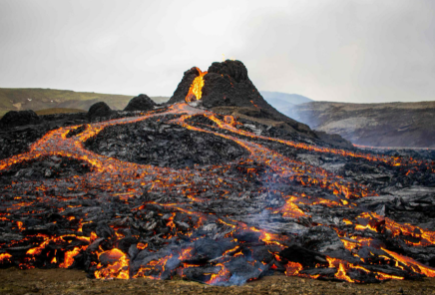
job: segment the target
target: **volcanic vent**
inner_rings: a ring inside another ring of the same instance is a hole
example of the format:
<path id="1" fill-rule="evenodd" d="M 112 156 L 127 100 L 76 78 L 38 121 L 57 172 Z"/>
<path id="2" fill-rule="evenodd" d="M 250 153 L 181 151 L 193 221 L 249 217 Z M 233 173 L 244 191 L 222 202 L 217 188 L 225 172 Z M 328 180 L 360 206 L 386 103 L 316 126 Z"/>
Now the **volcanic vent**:
<path id="1" fill-rule="evenodd" d="M 195 67 L 185 72 L 183 77 L 168 104 L 172 104 L 180 102 L 199 102 L 201 106 L 205 108 L 221 114 L 227 114 L 236 116 L 242 119 L 254 119 L 255 122 L 266 122 L 270 126 L 274 126 L 279 127 L 281 136 L 286 136 L 301 141 L 323 145 L 328 145 L 345 148 L 352 148 L 351 143 L 338 136 L 333 136 L 320 132 L 313 131 L 306 125 L 296 121 L 282 114 L 266 102 L 249 78 L 247 69 L 242 62 L 228 60 L 221 63 L 215 62 L 209 67 L 208 71 L 204 72 Z"/>
<path id="2" fill-rule="evenodd" d="M 316 133 L 307 127 L 281 115 L 263 100 L 248 77 L 246 69 L 240 61 L 215 62 L 206 73 L 194 68 L 186 72 L 169 103 L 139 115 L 121 112 L 108 121 L 62 127 L 50 131 L 33 143 L 26 152 L 13 155 L 0 161 L 1 186 L 0 225 L 0 267 L 17 266 L 21 268 L 82 268 L 95 278 L 136 278 L 169 279 L 175 275 L 209 284 L 225 285 L 240 284 L 277 272 L 285 275 L 354 282 L 376 282 L 393 279 L 416 279 L 426 276 L 435 277 L 435 239 L 434 192 L 435 182 L 433 162 L 423 157 L 400 157 L 361 152 L 339 138 Z M 4 141 L 14 151 L 14 141 Z"/>
<path id="3" fill-rule="evenodd" d="M 197 68 L 193 68 L 185 72 L 182 80 L 168 103 L 171 104 L 185 101 L 190 102 L 200 100 L 202 105 L 209 110 L 218 107 L 234 107 L 257 108 L 270 114 L 281 120 L 294 121 L 277 111 L 264 100 L 249 78 L 246 67 L 239 61 L 228 61 L 220 63 L 216 62 L 209 67 L 208 71 L 204 72 Z"/>

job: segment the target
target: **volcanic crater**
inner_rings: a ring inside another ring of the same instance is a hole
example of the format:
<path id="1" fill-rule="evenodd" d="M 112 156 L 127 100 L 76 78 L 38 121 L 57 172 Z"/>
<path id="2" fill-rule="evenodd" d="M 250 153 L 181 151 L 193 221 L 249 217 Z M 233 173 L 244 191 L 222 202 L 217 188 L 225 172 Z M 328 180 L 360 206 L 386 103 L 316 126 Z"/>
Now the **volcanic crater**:
<path id="1" fill-rule="evenodd" d="M 77 268 L 86 270 L 90 277 L 102 279 L 116 278 L 123 279 L 143 277 L 154 279 L 169 279 L 177 275 L 185 279 L 213 285 L 238 285 L 273 274 L 358 283 L 373 283 L 387 280 L 420 279 L 425 276 L 435 277 L 435 184 L 433 159 L 428 154 L 415 152 L 411 155 L 387 155 L 359 150 L 340 137 L 317 132 L 279 113 L 264 101 L 249 78 L 246 67 L 238 60 L 212 64 L 206 73 L 194 67 L 186 72 L 167 105 L 154 105 L 152 110 L 144 111 L 142 103 L 132 103 L 128 111 L 118 112 L 106 109 L 87 115 L 68 115 L 32 120 L 29 125 L 11 126 L 8 122 L 0 163 L 1 189 L 0 222 L 0 267 L 39 268 Z M 22 130 L 46 130 L 43 135 L 25 131 L 31 138 L 19 135 Z M 142 106 L 136 112 L 133 105 Z"/>

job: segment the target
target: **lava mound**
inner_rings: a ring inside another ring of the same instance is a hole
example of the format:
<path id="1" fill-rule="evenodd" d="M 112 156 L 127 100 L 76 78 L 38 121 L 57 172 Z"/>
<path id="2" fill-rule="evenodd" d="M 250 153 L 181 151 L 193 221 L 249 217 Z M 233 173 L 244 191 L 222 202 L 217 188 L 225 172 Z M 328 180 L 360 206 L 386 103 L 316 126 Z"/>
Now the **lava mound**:
<path id="1" fill-rule="evenodd" d="M 90 166 L 87 164 L 75 159 L 66 158 L 62 157 L 52 156 L 25 162 L 13 165 L 8 170 L 0 171 L 0 184 L 7 184 L 13 181 L 41 181 L 51 179 L 57 179 L 69 177 L 73 175 L 83 175 L 90 171 Z"/>
<path id="2" fill-rule="evenodd" d="M 112 112 L 112 111 L 108 105 L 104 102 L 97 102 L 91 106 L 88 112 L 88 117 L 91 119 L 93 119 L 97 117 L 104 117 L 109 116 Z"/>
<path id="3" fill-rule="evenodd" d="M 167 124 L 165 120 L 160 122 L 148 120 L 132 124 L 114 126 L 105 128 L 97 137 L 91 139 L 86 142 L 86 147 L 96 153 L 115 158 L 124 161 L 178 169 L 189 167 L 192 168 L 195 164 L 202 165 L 210 165 L 228 162 L 249 154 L 248 152 L 232 141 L 215 135 L 193 131 L 183 128 L 178 125 Z"/>
<path id="4" fill-rule="evenodd" d="M 22 153 L 28 151 L 30 144 L 34 142 L 43 136 L 50 129 L 38 126 L 36 127 L 32 126 L 32 128 L 27 128 L 23 130 L 18 130 L 7 132 L 9 130 L 1 130 L 0 135 L 0 160 L 5 159 L 13 155 Z"/>
<path id="5" fill-rule="evenodd" d="M 30 110 L 27 110 L 23 111 L 10 111 L 5 114 L 1 119 L 0 122 L 0 126 L 10 127 L 13 126 L 20 126 L 39 123 L 40 119 L 36 113 L 34 111 Z"/>
<path id="6" fill-rule="evenodd" d="M 156 104 L 153 100 L 146 95 L 145 94 L 141 94 L 138 96 L 133 98 L 128 104 L 125 108 L 124 111 L 145 111 L 152 110 Z"/>

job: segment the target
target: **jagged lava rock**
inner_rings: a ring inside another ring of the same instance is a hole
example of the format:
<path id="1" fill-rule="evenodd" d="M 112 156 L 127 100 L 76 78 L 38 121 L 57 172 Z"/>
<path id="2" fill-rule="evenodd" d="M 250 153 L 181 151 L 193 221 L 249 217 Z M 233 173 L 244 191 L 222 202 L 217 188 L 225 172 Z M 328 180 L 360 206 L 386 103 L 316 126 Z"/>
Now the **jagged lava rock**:
<path id="1" fill-rule="evenodd" d="M 126 107 L 125 107 L 124 111 L 146 111 L 151 110 L 154 108 L 155 104 L 148 96 L 144 94 L 140 94 L 132 99 L 130 101 Z"/>

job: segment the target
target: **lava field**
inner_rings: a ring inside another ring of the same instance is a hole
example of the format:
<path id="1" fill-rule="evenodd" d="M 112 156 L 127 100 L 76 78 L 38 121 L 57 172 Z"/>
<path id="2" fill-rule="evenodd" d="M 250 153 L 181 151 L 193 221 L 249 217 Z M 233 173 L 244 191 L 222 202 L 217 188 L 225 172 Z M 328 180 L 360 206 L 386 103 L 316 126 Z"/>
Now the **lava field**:
<path id="1" fill-rule="evenodd" d="M 247 76 L 246 68 L 239 62 L 214 63 L 206 73 L 194 68 L 186 72 L 169 104 L 152 106 L 147 110 L 120 112 L 96 119 L 72 119 L 59 128 L 46 127 L 46 133 L 27 138 L 21 135 L 23 129 L 11 127 L 3 145 L 0 163 L 0 268 L 77 268 L 86 270 L 90 277 L 125 279 L 143 277 L 155 279 L 169 279 L 176 275 L 185 279 L 215 285 L 238 285 L 278 272 L 291 276 L 362 283 L 373 283 L 388 280 L 418 279 L 435 276 L 435 167 L 431 158 L 417 152 L 410 156 L 379 153 L 357 149 L 344 141 L 316 133 L 303 125 L 275 114 L 261 97 Z M 216 107 L 260 109 L 287 123 L 287 129 L 269 125 L 256 118 L 243 117 L 216 111 Z"/>

